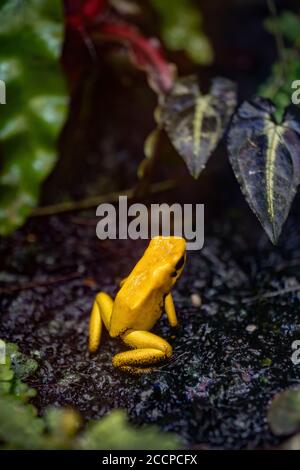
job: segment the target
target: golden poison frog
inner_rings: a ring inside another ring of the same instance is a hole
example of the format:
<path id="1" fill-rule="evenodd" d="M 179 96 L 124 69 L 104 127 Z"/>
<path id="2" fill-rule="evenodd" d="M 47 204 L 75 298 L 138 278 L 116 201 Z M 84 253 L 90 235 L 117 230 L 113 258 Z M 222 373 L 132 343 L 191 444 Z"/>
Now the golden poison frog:
<path id="1" fill-rule="evenodd" d="M 128 351 L 119 353 L 114 356 L 112 361 L 114 366 L 130 373 L 143 373 L 150 372 L 154 364 L 171 357 L 172 353 L 172 348 L 168 342 L 160 337 L 150 332 L 165 310 L 169 322 L 172 327 L 177 326 L 177 319 L 173 301 L 170 291 L 183 270 L 185 261 L 186 243 L 182 237 L 154 237 L 143 255 L 127 278 L 121 282 L 120 288 L 114 300 L 107 294 L 100 291 L 96 296 L 91 313 L 89 329 L 89 348 L 90 352 L 96 352 L 99 346 L 102 332 L 102 324 L 104 324 L 111 337 L 119 337 L 132 349 Z"/>

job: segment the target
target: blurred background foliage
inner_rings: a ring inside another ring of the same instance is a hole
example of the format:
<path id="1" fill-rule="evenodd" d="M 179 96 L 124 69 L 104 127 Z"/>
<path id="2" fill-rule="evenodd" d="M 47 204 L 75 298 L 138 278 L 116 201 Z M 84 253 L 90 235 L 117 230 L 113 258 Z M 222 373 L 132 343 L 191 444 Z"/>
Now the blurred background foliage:
<path id="1" fill-rule="evenodd" d="M 299 77 L 299 16 L 296 12 L 284 10 L 293 1 L 283 2 L 278 0 L 278 14 L 275 18 L 268 9 L 268 2 L 264 0 L 250 0 L 246 3 L 235 0 L 206 2 L 193 0 L 148 0 L 142 3 L 132 0 L 97 0 L 92 2 L 93 9 L 82 8 L 89 0 L 64 1 L 66 12 L 70 13 L 73 31 L 68 24 L 64 36 L 63 2 L 59 0 L 31 0 L 27 2 L 16 0 L 5 0 L 1 3 L 0 14 L 3 19 L 0 28 L 0 78 L 7 83 L 7 105 L 0 106 L 0 234 L 6 235 L 23 224 L 39 202 L 48 204 L 126 189 L 137 184 L 137 170 L 143 157 L 143 141 L 155 125 L 153 114 L 156 98 L 146 90 L 144 76 L 129 64 L 128 58 L 134 56 L 134 64 L 145 69 L 156 67 L 168 75 L 169 64 L 165 57 L 174 62 L 180 75 L 197 73 L 206 90 L 213 76 L 224 75 L 239 82 L 241 98 L 248 98 L 255 92 L 273 99 L 280 113 L 289 102 L 291 82 Z M 159 148 L 160 160 L 148 177 L 157 180 L 159 166 L 160 179 L 175 178 L 187 174 L 177 154 L 163 138 Z M 110 40 L 101 33 L 101 13 L 125 27 L 121 41 Z M 224 159 L 219 157 L 206 171 L 206 178 L 201 178 L 201 195 L 217 181 L 209 182 L 211 169 L 224 166 Z M 282 49 L 276 53 L 277 37 L 282 37 Z M 158 38 L 162 41 L 165 55 L 158 45 Z M 267 65 L 273 60 L 271 74 Z M 65 85 L 66 78 L 69 84 L 69 93 Z M 72 104 L 68 107 L 68 92 Z M 266 32 L 262 33 L 264 18 Z M 59 60 L 62 54 L 63 70 Z M 157 64 L 150 63 L 154 56 Z M 266 45 L 260 49 L 261 40 Z"/>
<path id="2" fill-rule="evenodd" d="M 64 31 L 63 2 L 59 0 L 31 0 L 27 2 L 16 0 L 4 0 L 0 7 L 1 24 L 0 31 L 0 78 L 5 81 L 7 89 L 7 105 L 0 108 L 0 155 L 1 159 L 0 182 L 0 235 L 6 235 L 23 224 L 39 201 L 41 185 L 52 170 L 58 158 L 58 139 L 68 112 L 68 100 L 64 74 L 60 65 L 60 59 L 63 49 Z M 133 21 L 143 14 L 144 7 L 138 3 L 125 0 L 103 1 L 70 1 L 65 0 L 65 14 L 70 16 L 71 44 L 74 62 L 69 67 L 67 58 L 65 66 L 71 89 L 77 88 L 74 78 L 80 76 L 81 68 L 85 61 L 95 63 L 101 67 L 98 48 L 90 37 L 90 30 L 102 13 L 112 10 L 112 14 L 125 19 L 133 13 Z M 212 63 L 213 55 L 212 48 L 203 31 L 203 21 L 200 11 L 191 0 L 176 0 L 176 3 L 151 1 L 145 8 L 156 13 L 159 18 L 162 36 L 168 49 L 185 51 L 192 61 L 202 64 Z M 168 63 L 159 57 L 155 44 L 142 39 L 141 43 L 156 55 L 159 61 L 156 67 L 169 67 Z M 148 68 L 147 61 L 143 57 L 143 50 L 137 52 L 135 44 L 131 51 L 138 66 L 143 64 Z M 86 101 L 78 115 L 87 117 L 90 106 Z M 66 145 L 76 146 L 76 135 L 72 132 L 71 143 Z M 134 34 L 133 30 L 128 30 L 128 34 Z M 89 3 L 92 8 L 84 8 Z M 91 98 L 85 95 L 85 100 Z M 75 134 L 81 134 L 78 129 Z M 68 34 L 66 42 L 70 39 Z"/>
<path id="3" fill-rule="evenodd" d="M 67 98 L 64 80 L 59 64 L 64 29 L 61 0 L 30 0 L 23 2 L 16 0 L 3 0 L 0 6 L 0 77 L 6 85 L 7 104 L 0 107 L 0 132 L 1 158 L 0 181 L 0 234 L 5 235 L 22 224 L 33 208 L 38 203 L 41 184 L 51 171 L 58 157 L 56 142 L 66 117 L 67 107 Z"/>
<path id="4" fill-rule="evenodd" d="M 93 450 L 104 449 L 120 450 L 141 449 L 177 449 L 182 445 L 176 435 L 160 432 L 155 426 L 147 426 L 137 429 L 128 423 L 125 411 L 115 410 L 101 419 L 84 424 L 80 415 L 74 410 L 70 408 L 60 408 L 52 407 L 48 408 L 42 417 L 38 416 L 36 408 L 28 402 L 37 392 L 23 382 L 30 377 L 38 367 L 38 363 L 33 359 L 27 357 L 19 351 L 16 345 L 6 342 L 6 359 L 5 364 L 0 364 L 0 449 L 89 449 Z"/>
<path id="5" fill-rule="evenodd" d="M 212 46 L 207 36 L 204 31 L 203 17 L 199 8 L 193 0 L 168 0 L 164 1 L 158 0 L 151 0 L 151 4 L 159 15 L 161 32 L 162 39 L 165 47 L 172 51 L 184 51 L 190 60 L 197 64 L 204 65 L 211 65 L 214 58 L 214 54 Z"/>

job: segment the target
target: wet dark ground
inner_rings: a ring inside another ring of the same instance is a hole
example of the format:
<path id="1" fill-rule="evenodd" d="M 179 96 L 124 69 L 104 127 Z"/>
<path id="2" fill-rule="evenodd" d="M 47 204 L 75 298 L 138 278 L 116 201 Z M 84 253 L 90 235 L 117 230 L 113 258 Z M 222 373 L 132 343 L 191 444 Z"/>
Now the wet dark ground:
<path id="1" fill-rule="evenodd" d="M 207 445 L 211 447 L 236 449 L 275 446 L 280 441 L 271 434 L 266 421 L 266 410 L 271 397 L 280 390 L 300 382 L 300 368 L 291 363 L 292 341 L 300 338 L 300 293 L 296 292 L 263 299 L 256 299 L 269 292 L 295 287 L 299 280 L 300 250 L 300 237 L 295 220 L 289 223 L 288 242 L 283 242 L 280 248 L 274 249 L 263 235 L 252 246 L 232 222 L 218 223 L 206 237 L 205 246 L 201 252 L 189 252 L 185 271 L 173 291 L 180 324 L 178 329 L 171 330 L 164 317 L 154 330 L 170 341 L 174 349 L 173 359 L 149 375 L 141 377 L 130 377 L 112 368 L 111 356 L 124 348 L 120 340 L 110 339 L 105 332 L 101 349 L 97 355 L 91 356 L 87 350 L 87 330 L 89 313 L 95 292 L 102 289 L 114 295 L 118 281 L 130 271 L 145 246 L 143 242 L 123 241 L 98 242 L 94 226 L 82 225 L 82 220 L 72 216 L 33 220 L 11 238 L 1 242 L 1 317 L 0 336 L 17 343 L 22 351 L 37 359 L 40 366 L 30 383 L 39 391 L 34 403 L 40 411 L 50 404 L 75 406 L 88 419 L 101 416 L 113 408 L 126 408 L 133 423 L 155 423 L 164 430 L 178 433 L 188 446 Z M 193 306 L 193 293 L 201 296 L 202 307 Z"/>

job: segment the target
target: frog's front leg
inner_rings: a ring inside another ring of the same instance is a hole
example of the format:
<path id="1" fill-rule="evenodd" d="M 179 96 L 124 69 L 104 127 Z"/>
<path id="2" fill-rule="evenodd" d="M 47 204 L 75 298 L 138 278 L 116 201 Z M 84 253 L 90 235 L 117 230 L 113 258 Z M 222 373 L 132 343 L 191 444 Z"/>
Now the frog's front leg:
<path id="1" fill-rule="evenodd" d="M 124 371 L 137 374 L 150 372 L 153 365 L 172 356 L 172 348 L 168 342 L 153 333 L 146 331 L 130 330 L 121 336 L 125 343 L 135 349 L 129 351 L 118 353 L 113 358 L 113 365 L 123 370 Z"/>
<path id="2" fill-rule="evenodd" d="M 165 311 L 167 315 L 168 320 L 171 326 L 174 327 L 178 325 L 178 321 L 177 318 L 174 304 L 172 296 L 172 294 L 170 293 L 166 296 L 165 301 Z"/>
<path id="3" fill-rule="evenodd" d="M 110 323 L 113 307 L 113 299 L 107 294 L 103 292 L 99 292 L 96 296 L 93 306 L 90 319 L 89 328 L 89 348 L 90 352 L 96 352 L 100 344 L 102 329 L 102 321 L 109 332 Z"/>

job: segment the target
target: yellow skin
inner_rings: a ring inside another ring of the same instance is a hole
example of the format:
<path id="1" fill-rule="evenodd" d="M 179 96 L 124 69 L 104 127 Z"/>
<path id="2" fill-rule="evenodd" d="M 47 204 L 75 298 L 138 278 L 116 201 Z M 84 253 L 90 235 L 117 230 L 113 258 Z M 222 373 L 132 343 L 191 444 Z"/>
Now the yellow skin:
<path id="1" fill-rule="evenodd" d="M 165 310 L 170 324 L 173 327 L 177 325 L 177 319 L 173 301 L 170 291 L 183 270 L 185 259 L 186 243 L 182 237 L 156 237 L 151 240 L 148 247 L 128 277 L 123 281 L 114 301 L 109 295 L 100 291 L 96 296 L 91 313 L 89 329 L 89 352 L 96 352 L 100 344 L 103 322 L 111 337 L 120 337 L 132 350 L 116 354 L 112 361 L 114 366 L 128 372 L 137 374 L 150 372 L 154 364 L 171 357 L 172 353 L 172 348 L 168 342 L 155 334 L 149 332 Z"/>

